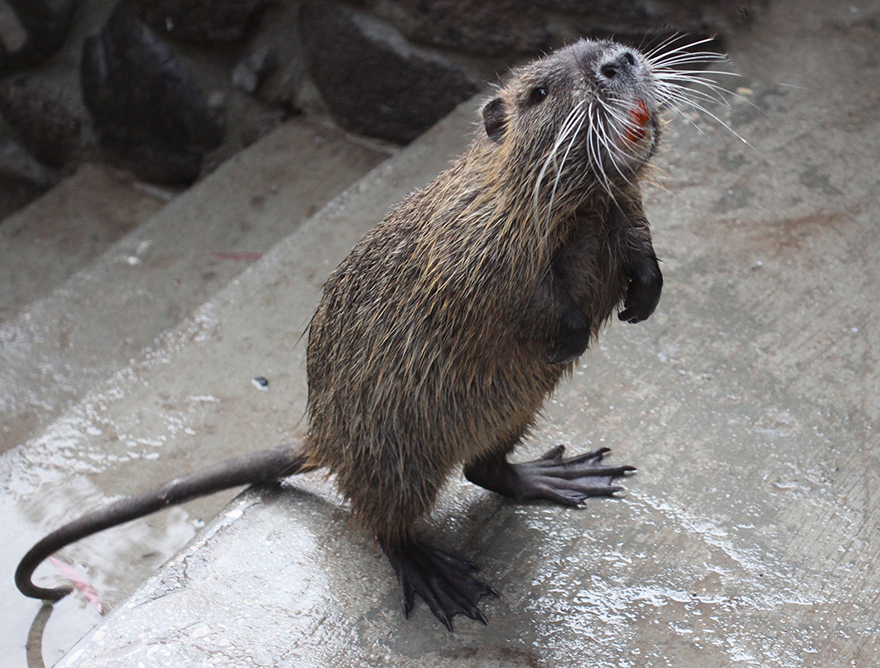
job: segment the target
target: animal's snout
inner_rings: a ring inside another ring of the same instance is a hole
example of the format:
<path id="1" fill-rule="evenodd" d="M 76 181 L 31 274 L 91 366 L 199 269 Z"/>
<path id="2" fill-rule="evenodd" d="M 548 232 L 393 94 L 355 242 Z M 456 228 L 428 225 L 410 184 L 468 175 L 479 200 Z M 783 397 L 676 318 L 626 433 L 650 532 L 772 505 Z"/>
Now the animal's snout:
<path id="1" fill-rule="evenodd" d="M 607 60 L 600 66 L 599 71 L 602 77 L 609 81 L 631 72 L 637 67 L 637 60 L 634 54 L 630 50 L 626 50 Z"/>

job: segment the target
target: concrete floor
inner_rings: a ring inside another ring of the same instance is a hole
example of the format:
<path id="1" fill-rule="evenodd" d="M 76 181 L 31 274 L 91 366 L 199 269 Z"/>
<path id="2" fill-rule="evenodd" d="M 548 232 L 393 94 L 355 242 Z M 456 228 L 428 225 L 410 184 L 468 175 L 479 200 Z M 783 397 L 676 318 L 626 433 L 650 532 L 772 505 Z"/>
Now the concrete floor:
<path id="1" fill-rule="evenodd" d="M 410 620 L 402 621 L 391 571 L 369 538 L 351 531 L 328 483 L 314 475 L 240 497 L 61 660 L 60 666 L 176 665 L 350 666 L 857 666 L 880 666 L 880 486 L 880 333 L 870 325 L 880 316 L 880 197 L 880 1 L 831 6 L 818 0 L 775 0 L 750 33 L 737 35 L 729 45 L 739 96 L 718 113 L 747 143 L 705 118 L 671 122 L 660 160 L 664 187 L 649 190 L 646 203 L 666 281 L 660 308 L 651 321 L 633 327 L 615 322 L 547 406 L 546 418 L 521 455 L 528 458 L 561 441 L 576 449 L 609 445 L 614 461 L 638 465 L 621 500 L 598 500 L 579 511 L 509 503 L 460 480 L 452 481 L 424 532 L 435 542 L 473 559 L 503 596 L 483 603 L 489 627 L 456 618 L 456 634 L 448 634 L 420 604 Z M 10 573 L 22 547 L 64 518 L 46 515 L 41 496 L 78 510 L 130 490 L 133 466 L 140 479 L 198 465 L 281 441 L 300 432 L 305 388 L 301 334 L 326 276 L 359 236 L 394 202 L 460 151 L 473 116 L 464 108 L 307 223 L 188 320 L 25 448 L 14 448 L 2 460 L 4 505 L 15 519 L 3 570 Z M 84 542 L 65 553 L 112 600 L 127 572 L 148 572 L 153 554 L 181 544 L 215 501 L 199 502 Z M 39 603 L 16 604 L 12 628 L 20 648 Z M 46 664 L 54 662 L 62 644 L 52 640 L 53 616 L 43 638 Z M 86 610 L 82 600 L 70 596 L 52 616 Z M 249 382 L 258 374 L 270 379 L 269 391 L 259 392 Z M 3 588 L 4 606 L 16 594 Z"/>
<path id="2" fill-rule="evenodd" d="M 176 194 L 172 190 L 148 186 L 111 167 L 96 163 L 83 163 L 76 172 L 35 202 L 0 222 L 0 325 L 12 319 L 20 310 L 48 293 L 77 271 L 96 259 L 112 245 L 150 217 Z M 0 443 L 0 451 L 7 449 Z"/>

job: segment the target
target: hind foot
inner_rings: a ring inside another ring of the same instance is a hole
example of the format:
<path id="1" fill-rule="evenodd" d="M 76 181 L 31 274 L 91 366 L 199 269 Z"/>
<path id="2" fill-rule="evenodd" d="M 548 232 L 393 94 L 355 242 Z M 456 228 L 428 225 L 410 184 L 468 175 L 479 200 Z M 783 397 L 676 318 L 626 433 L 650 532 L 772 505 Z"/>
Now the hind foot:
<path id="1" fill-rule="evenodd" d="M 590 496 L 611 496 L 623 488 L 612 484 L 613 480 L 635 470 L 633 466 L 607 466 L 600 463 L 609 449 L 604 448 L 569 458 L 563 458 L 564 446 L 560 445 L 550 450 L 537 460 L 514 464 L 508 463 L 503 455 L 476 461 L 465 467 L 464 473 L 468 480 L 485 488 L 516 500 L 546 499 L 566 506 L 580 506 Z"/>
<path id="2" fill-rule="evenodd" d="M 400 601 L 406 618 L 413 608 L 415 594 L 419 594 L 426 602 L 433 614 L 452 632 L 452 617 L 459 613 L 487 624 L 486 618 L 476 605 L 482 597 L 490 594 L 498 597 L 496 590 L 471 576 L 477 569 L 475 564 L 455 557 L 435 548 L 413 541 L 409 541 L 400 546 L 391 548 L 383 544 L 383 548 L 397 575 L 400 588 Z"/>

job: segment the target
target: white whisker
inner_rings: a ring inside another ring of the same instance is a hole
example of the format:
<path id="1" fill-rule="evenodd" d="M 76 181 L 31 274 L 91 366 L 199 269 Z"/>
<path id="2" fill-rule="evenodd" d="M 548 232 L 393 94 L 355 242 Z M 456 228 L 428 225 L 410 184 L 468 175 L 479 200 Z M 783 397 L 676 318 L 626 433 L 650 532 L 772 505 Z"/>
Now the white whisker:
<path id="1" fill-rule="evenodd" d="M 590 165 L 601 186 L 611 195 L 611 188 L 604 170 L 604 166 L 599 145 L 600 138 L 598 126 L 600 125 L 600 120 L 598 117 L 599 110 L 591 101 L 589 106 L 588 113 L 590 124 L 587 135 L 587 152 Z"/>
<path id="2" fill-rule="evenodd" d="M 684 40 L 687 36 L 682 33 L 665 41 L 653 49 L 645 55 L 646 59 L 652 64 L 658 61 L 671 56 L 682 56 L 697 55 L 709 59 L 716 59 L 721 60 L 726 59 L 724 55 L 714 51 L 704 51 L 696 52 L 688 50 L 701 45 L 714 42 L 716 38 L 710 37 L 694 42 L 686 42 L 664 52 L 664 49 L 667 45 L 672 43 L 679 37 Z"/>
<path id="3" fill-rule="evenodd" d="M 729 125 L 715 114 L 711 112 L 702 105 L 689 98 L 683 94 L 677 93 L 672 93 L 672 98 L 681 104 L 687 105 L 711 118 L 727 130 L 757 153 L 763 157 L 763 154 L 759 151 Z M 695 127 L 697 127 L 695 123 L 687 119 Z"/>
<path id="4" fill-rule="evenodd" d="M 720 70 L 692 70 L 674 69 L 658 68 L 654 73 L 656 77 L 665 78 L 684 78 L 685 76 L 696 75 L 698 79 L 703 77 L 701 76 L 708 73 L 714 74 L 741 77 L 740 73 Z"/>
<path id="5" fill-rule="evenodd" d="M 610 162 L 614 168 L 627 184 L 633 185 L 628 175 L 624 173 L 621 168 L 620 163 L 627 159 L 638 163 L 638 157 L 630 153 L 619 146 L 614 142 L 609 132 L 608 128 L 603 128 L 602 135 L 602 139 L 608 153 L 611 158 Z M 619 128 L 615 128 L 614 136 L 619 139 L 623 134 Z M 614 193 L 608 192 L 613 197 Z M 615 153 L 619 159 L 615 159 Z"/>
<path id="6" fill-rule="evenodd" d="M 661 57 L 654 60 L 648 60 L 648 64 L 654 68 L 674 69 L 678 66 L 694 64 L 705 65 L 718 62 L 728 62 L 728 60 L 724 55 L 707 51 L 705 52 L 670 54 L 665 54 Z"/>
<path id="7" fill-rule="evenodd" d="M 614 126 L 614 135 L 620 139 L 630 133 L 635 133 L 643 129 L 631 116 L 624 113 L 622 109 L 603 100 L 599 99 L 600 104 Z M 635 152 L 620 146 L 612 140 L 607 131 L 604 136 L 605 142 L 609 149 L 609 153 L 615 153 L 626 161 L 637 163 L 642 162 L 642 157 Z M 627 183 L 632 185 L 629 176 L 622 171 L 619 165 L 620 160 L 612 160 L 615 168 Z"/>
<path id="8" fill-rule="evenodd" d="M 665 52 L 665 49 L 676 41 L 684 39 L 686 37 L 685 33 L 673 33 L 673 34 L 651 49 L 651 50 L 644 53 L 646 59 L 651 60 L 656 56 L 662 52 Z M 674 52 L 681 48 L 680 46 L 673 50 L 669 51 L 674 53 Z"/>
<path id="9" fill-rule="evenodd" d="M 743 95 L 730 90 L 705 77 L 688 77 L 680 79 L 684 83 L 693 85 L 688 87 L 676 84 L 666 80 L 659 81 L 661 90 L 668 88 L 679 91 L 688 96 L 730 107 L 730 101 L 726 98 L 732 98 L 745 103 L 769 117 L 767 113 L 752 101 Z M 708 91 L 693 87 L 697 85 L 707 87 Z"/>
<path id="10" fill-rule="evenodd" d="M 583 124 L 586 113 L 582 111 L 578 116 L 577 123 L 572 126 L 574 130 L 566 150 L 562 157 L 561 164 L 557 171 L 548 206 L 547 219 L 547 228 L 549 233 L 552 211 L 557 189 L 567 158 Z M 578 126 L 574 129 L 574 125 Z M 577 108 L 581 106 L 579 104 Z"/>
<path id="11" fill-rule="evenodd" d="M 658 84 L 658 97 L 662 103 L 668 103 L 676 95 L 682 95 L 686 97 L 729 107 L 730 103 L 724 96 L 725 93 L 730 93 L 721 87 L 717 90 L 711 89 L 708 91 L 695 88 L 686 88 L 682 86 L 663 82 L 658 83 Z"/>
<path id="12" fill-rule="evenodd" d="M 559 149 L 568 137 L 581 122 L 585 112 L 581 109 L 583 105 L 582 99 L 569 113 L 560 130 L 539 172 L 534 185 L 533 198 L 533 204 L 536 215 L 540 210 L 540 195 L 541 185 L 551 164 L 557 175 L 556 181 L 558 184 L 558 175 L 561 171 L 557 158 Z M 550 203 L 551 208 L 555 189 L 555 183 Z"/>
<path id="13" fill-rule="evenodd" d="M 689 66 L 696 66 L 729 61 L 724 54 L 707 50 L 693 51 L 696 46 L 713 42 L 715 38 L 705 38 L 696 42 L 680 44 L 671 49 L 662 50 L 678 41 L 670 38 L 646 55 L 646 61 L 656 83 L 658 100 L 663 106 L 669 106 L 682 117 L 702 133 L 702 129 L 682 112 L 681 108 L 687 106 L 712 119 L 748 146 L 760 154 L 751 144 L 716 114 L 710 111 L 703 103 L 721 104 L 730 108 L 730 97 L 743 101 L 757 109 L 753 102 L 713 80 L 712 75 L 741 77 L 739 73 L 730 71 L 685 69 Z"/>
<path id="14" fill-rule="evenodd" d="M 593 135 L 596 140 L 595 152 L 596 158 L 596 166 L 598 166 L 601 172 L 601 178 L 602 184 L 606 192 L 613 198 L 615 188 L 613 183 L 605 170 L 605 160 L 602 156 L 607 156 L 609 161 L 619 170 L 615 157 L 616 149 L 610 137 L 606 121 L 607 118 L 597 118 L 597 122 L 594 127 Z M 597 98 L 602 110 L 607 112 L 607 106 L 601 100 Z M 597 107 L 597 112 L 601 110 Z"/>

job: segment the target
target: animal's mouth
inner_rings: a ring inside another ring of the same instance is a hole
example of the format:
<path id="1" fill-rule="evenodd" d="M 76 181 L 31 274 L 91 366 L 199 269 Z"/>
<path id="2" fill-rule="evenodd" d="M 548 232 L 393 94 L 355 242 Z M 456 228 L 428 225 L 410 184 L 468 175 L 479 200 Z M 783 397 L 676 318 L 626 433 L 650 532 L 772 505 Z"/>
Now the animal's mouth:
<path id="1" fill-rule="evenodd" d="M 624 129 L 623 136 L 625 142 L 630 145 L 638 144 L 643 141 L 648 133 L 648 125 L 651 117 L 646 104 L 643 99 L 636 99 L 629 113 L 628 121 Z"/>

